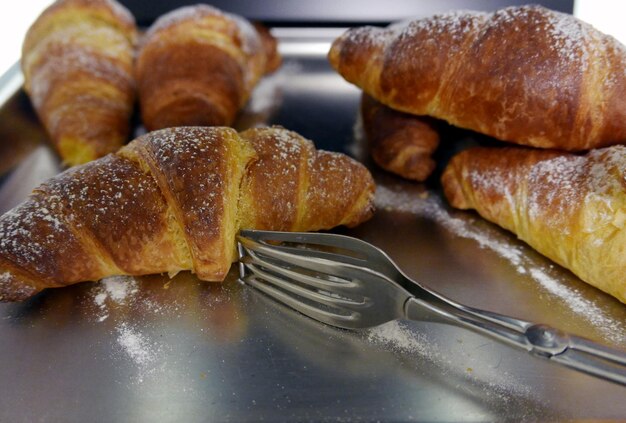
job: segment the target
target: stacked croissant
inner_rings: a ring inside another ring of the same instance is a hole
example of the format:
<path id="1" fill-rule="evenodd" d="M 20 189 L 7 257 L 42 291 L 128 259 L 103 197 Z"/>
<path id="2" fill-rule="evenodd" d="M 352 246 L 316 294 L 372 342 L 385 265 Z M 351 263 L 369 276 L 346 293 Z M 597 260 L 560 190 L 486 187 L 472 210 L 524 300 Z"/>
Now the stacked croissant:
<path id="1" fill-rule="evenodd" d="M 71 169 L 38 187 L 26 202 L 0 218 L 0 300 L 22 300 L 44 289 L 117 274 L 140 274 L 191 270 L 204 280 L 222 280 L 233 259 L 234 236 L 238 229 L 312 230 L 358 224 L 372 215 L 373 181 L 367 169 L 345 156 L 315 150 L 310 141 L 279 127 L 238 132 L 218 125 L 231 125 L 261 77 L 280 66 L 275 41 L 266 29 L 208 6 L 185 7 L 159 18 L 140 40 L 132 15 L 113 0 L 59 0 L 39 17 L 25 39 L 22 63 L 27 93 L 59 153 L 67 164 L 89 163 Z M 439 121 L 481 133 L 510 145 L 470 148 L 453 157 L 442 174 L 443 190 L 452 207 L 475 210 L 485 218 L 513 232 L 538 251 L 626 304 L 626 173 L 626 80 L 626 49 L 614 39 L 575 18 L 537 6 L 508 7 L 491 13 L 453 12 L 382 28 L 364 27 L 351 29 L 334 42 L 328 56 L 332 66 L 348 81 L 363 89 L 361 114 L 374 161 L 387 170 L 417 181 L 426 180 L 436 166 L 432 155 L 440 141 Z M 120 149 L 127 139 L 136 94 L 145 128 L 152 131 Z"/>
<path id="2" fill-rule="evenodd" d="M 483 217 L 515 233 L 518 237 L 555 262 L 569 269 L 583 280 L 626 302 L 626 147 L 619 145 L 626 140 L 626 49 L 614 39 L 569 15 L 559 13 L 537 6 L 508 7 L 491 13 L 453 12 L 384 28 L 364 27 L 351 29 L 335 41 L 329 54 L 330 63 L 345 79 L 361 88 L 372 100 L 364 99 L 364 124 L 375 153 L 380 143 L 395 137 L 396 148 L 403 154 L 391 155 L 399 162 L 407 162 L 407 157 L 418 158 L 414 144 L 424 139 L 422 130 L 413 129 L 414 138 L 393 135 L 394 131 L 406 131 L 428 116 L 520 146 L 470 148 L 453 157 L 445 169 L 441 179 L 445 195 L 453 207 L 476 210 Z M 368 121 L 378 113 L 372 108 L 390 108 L 395 121 L 388 135 L 368 129 Z M 411 148 L 397 148 L 399 138 Z M 395 172 L 402 174 L 403 168 L 396 166 Z"/>
<path id="3" fill-rule="evenodd" d="M 314 144 L 295 133 L 279 127 L 252 129 L 240 133 L 223 125 L 231 125 L 261 77 L 281 65 L 275 41 L 265 28 L 205 5 L 181 8 L 158 19 L 140 41 L 132 14 L 113 0 L 59 0 L 46 10 L 31 27 L 24 43 L 22 63 L 26 90 L 37 113 L 64 162 L 75 166 L 37 187 L 25 202 L 0 217 L 0 301 L 22 301 L 45 289 L 116 275 L 173 274 L 188 269 L 205 281 L 223 281 L 235 257 L 235 234 L 242 228 L 293 231 L 307 231 L 357 225 L 372 216 L 373 180 L 366 168 L 343 154 L 315 150 Z M 136 91 L 139 99 L 143 123 L 150 132 L 123 146 L 127 139 Z"/>

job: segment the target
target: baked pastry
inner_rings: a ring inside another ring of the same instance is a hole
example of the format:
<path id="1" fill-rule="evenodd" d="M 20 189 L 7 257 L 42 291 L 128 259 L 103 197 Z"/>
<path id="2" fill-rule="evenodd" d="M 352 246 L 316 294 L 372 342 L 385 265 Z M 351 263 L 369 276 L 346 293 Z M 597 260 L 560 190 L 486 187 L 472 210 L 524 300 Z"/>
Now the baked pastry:
<path id="1" fill-rule="evenodd" d="M 64 162 L 69 165 L 84 163 L 117 150 L 128 138 L 135 94 L 135 87 L 132 75 L 134 50 L 137 36 L 137 30 L 133 16 L 123 7 L 114 0 L 58 0 L 45 10 L 32 25 L 28 31 L 23 44 L 21 64 L 24 77 L 24 86 L 39 117 Z"/>
<path id="2" fill-rule="evenodd" d="M 237 113 L 246 103 L 255 85 L 266 71 L 271 71 L 280 64 L 276 50 L 276 46 L 267 30 L 262 37 L 252 24 L 238 16 L 222 12 L 209 5 L 196 5 L 179 8 L 161 17 L 150 27 L 140 45 L 136 65 L 135 74 L 138 85 L 141 113 L 144 125 L 149 130 L 180 126 L 191 126 L 232 125 Z"/>
<path id="3" fill-rule="evenodd" d="M 160 130 L 140 137 L 115 153 L 81 166 L 74 167 L 40 185 L 24 203 L 0 217 L 0 301 L 23 300 L 48 287 L 59 287 L 86 280 L 97 280 L 110 275 L 135 275 L 192 270 L 201 280 L 222 281 L 235 257 L 235 234 L 241 228 L 300 231 L 326 229 L 339 225 L 353 226 L 371 217 L 374 186 L 371 175 L 362 165 L 342 154 L 315 150 L 312 143 L 295 133 L 278 127 L 251 130 L 239 134 L 229 127 L 188 127 Z"/>
<path id="4" fill-rule="evenodd" d="M 584 281 L 614 296 L 626 304 L 626 257 L 624 253 L 626 245 L 626 146 L 614 146 L 592 151 L 583 156 L 562 152 L 514 147 L 504 149 L 479 147 L 463 151 L 451 159 L 442 176 L 445 195 L 453 207 L 464 209 L 474 209 L 484 218 L 512 232 L 539 252 L 574 273 Z"/>
<path id="5" fill-rule="evenodd" d="M 432 158 L 432 154 L 439 144 L 439 134 L 435 126 L 434 120 L 427 117 L 416 116 L 396 111 L 385 106 L 364 93 L 361 100 L 361 111 L 364 131 L 367 138 L 371 155 L 375 163 L 382 168 L 405 178 L 420 181 L 425 181 L 435 168 L 435 162 Z"/>
<path id="6" fill-rule="evenodd" d="M 255 22 L 253 25 L 260 37 L 265 53 L 266 61 L 264 73 L 267 74 L 274 72 L 282 65 L 282 58 L 278 51 L 278 44 L 277 39 L 273 36 L 268 28 L 259 22 Z"/>
<path id="7" fill-rule="evenodd" d="M 522 6 L 502 9 L 492 13 L 470 12 L 452 12 L 393 26 L 385 29 L 370 27 L 353 28 L 335 40 L 329 53 L 330 63 L 346 80 L 357 85 L 380 102 L 397 110 L 417 115 L 428 115 L 445 120 L 458 127 L 469 129 L 503 140 L 529 146 L 576 151 L 618 144 L 626 139 L 626 49 L 617 41 L 570 15 L 555 12 L 539 6 Z"/>

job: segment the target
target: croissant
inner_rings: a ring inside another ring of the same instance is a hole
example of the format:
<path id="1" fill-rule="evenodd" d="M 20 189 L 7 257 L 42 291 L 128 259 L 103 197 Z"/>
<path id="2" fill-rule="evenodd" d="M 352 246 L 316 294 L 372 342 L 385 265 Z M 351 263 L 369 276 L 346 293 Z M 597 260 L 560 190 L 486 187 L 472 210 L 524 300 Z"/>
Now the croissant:
<path id="1" fill-rule="evenodd" d="M 363 126 L 374 162 L 382 168 L 405 178 L 420 181 L 425 181 L 435 168 L 435 162 L 432 158 L 432 154 L 439 144 L 439 135 L 433 121 L 426 117 L 415 116 L 390 109 L 366 94 L 363 94 L 361 102 L 361 112 L 363 120 Z"/>
<path id="2" fill-rule="evenodd" d="M 592 151 L 583 156 L 562 152 L 511 147 L 506 149 L 479 147 L 463 151 L 451 159 L 442 176 L 444 192 L 451 205 L 461 209 L 474 209 L 484 218 L 512 232 L 539 252 L 575 274 L 584 281 L 614 296 L 626 304 L 626 255 L 626 187 L 624 183 L 626 175 L 626 146 L 613 146 Z"/>
<path id="3" fill-rule="evenodd" d="M 363 27 L 351 29 L 335 40 L 329 53 L 330 64 L 348 81 L 358 86 L 377 100 L 397 110 L 418 115 L 428 115 L 445 120 L 456 126 L 477 131 L 502 140 L 524 145 L 573 151 L 607 146 L 626 141 L 626 49 L 617 41 L 572 16 L 552 11 L 539 6 L 507 7 L 492 13 L 470 12 L 452 12 L 385 28 Z"/>
<path id="4" fill-rule="evenodd" d="M 118 149 L 128 138 L 135 93 L 132 64 L 137 33 L 134 18 L 124 7 L 112 0 L 58 0 L 44 11 L 33 24 L 28 31 L 23 44 L 21 65 L 24 76 L 24 86 L 39 117 L 64 162 L 69 165 L 75 165 L 95 159 Z"/>
<path id="5" fill-rule="evenodd" d="M 268 74 L 277 70 L 282 63 L 282 58 L 278 51 L 278 40 L 273 36 L 268 28 L 259 22 L 254 22 L 254 27 L 260 36 L 262 45 L 265 52 L 266 63 L 265 65 L 264 74 Z"/>
<path id="6" fill-rule="evenodd" d="M 25 202 L 0 217 L 0 301 L 23 300 L 48 287 L 59 287 L 86 280 L 96 280 L 112 275 L 136 275 L 193 270 L 201 280 L 222 281 L 234 260 L 236 232 L 241 228 L 306 231 L 331 228 L 340 225 L 353 226 L 371 217 L 374 186 L 371 174 L 360 164 L 342 154 L 315 150 L 312 143 L 293 132 L 280 128 L 253 129 L 239 134 L 232 129 L 223 127 L 184 127 L 156 131 L 140 137 L 115 153 L 81 166 L 74 167 L 39 186 Z"/>
<path id="7" fill-rule="evenodd" d="M 159 18 L 148 30 L 139 48 L 135 71 L 139 94 L 142 119 L 146 129 L 152 130 L 176 126 L 191 126 L 232 125 L 237 113 L 246 103 L 254 87 L 263 74 L 276 68 L 280 63 L 275 41 L 266 30 L 261 36 L 252 24 L 238 16 L 222 12 L 208 5 L 197 5 L 179 8 Z"/>

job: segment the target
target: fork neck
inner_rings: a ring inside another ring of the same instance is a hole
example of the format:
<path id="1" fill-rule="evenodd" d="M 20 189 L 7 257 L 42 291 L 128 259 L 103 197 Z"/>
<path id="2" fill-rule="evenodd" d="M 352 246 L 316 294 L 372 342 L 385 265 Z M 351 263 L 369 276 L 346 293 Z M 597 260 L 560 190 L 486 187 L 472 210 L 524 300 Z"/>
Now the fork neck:
<path id="1" fill-rule="evenodd" d="M 410 320 L 419 321 L 451 324 L 454 319 L 454 315 L 443 310 L 442 308 L 421 300 L 411 296 L 405 303 L 404 308 L 405 317 Z"/>
<path id="2" fill-rule="evenodd" d="M 538 348 L 534 348 L 524 333 L 506 326 L 499 322 L 494 322 L 487 318 L 446 303 L 440 299 L 435 302 L 426 301 L 418 298 L 412 297 L 407 300 L 405 304 L 405 317 L 411 320 L 425 321 L 450 324 L 459 327 L 472 330 L 479 333 L 490 336 L 508 344 L 517 347 L 522 348 L 528 351 L 538 350 Z M 552 346 L 549 349 L 543 348 L 540 353 L 552 353 L 551 349 L 560 349 L 560 346 Z"/>

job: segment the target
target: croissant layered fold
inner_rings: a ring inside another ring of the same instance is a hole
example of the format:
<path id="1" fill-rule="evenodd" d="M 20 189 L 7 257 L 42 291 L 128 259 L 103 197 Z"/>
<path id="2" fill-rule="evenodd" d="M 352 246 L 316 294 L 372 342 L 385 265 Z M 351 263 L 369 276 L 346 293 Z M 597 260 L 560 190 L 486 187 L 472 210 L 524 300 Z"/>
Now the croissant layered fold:
<path id="1" fill-rule="evenodd" d="M 582 156 L 564 152 L 513 147 L 503 149 L 482 147 L 466 150 L 453 157 L 443 173 L 442 179 L 445 195 L 453 207 L 464 209 L 474 209 L 484 218 L 512 232 L 543 255 L 570 270 L 584 281 L 614 296 L 622 302 L 626 303 L 626 184 L 626 146 L 614 146 L 592 151 Z"/>
<path id="2" fill-rule="evenodd" d="M 281 63 L 276 48 L 276 42 L 267 29 L 260 26 L 256 27 L 246 20 L 236 15 L 226 13 L 207 5 L 195 5 L 177 9 L 160 17 L 148 30 L 139 48 L 135 70 L 143 122 L 148 130 L 179 126 L 231 125 L 240 109 L 245 105 L 255 85 L 265 73 L 275 70 Z"/>
<path id="3" fill-rule="evenodd" d="M 416 116 L 399 112 L 385 106 L 364 93 L 361 100 L 361 113 L 363 124 L 363 128 L 367 138 L 371 155 L 375 163 L 382 168 L 405 178 L 417 181 L 425 181 L 435 168 L 436 164 L 432 156 L 439 143 L 439 134 L 434 119 L 422 116 Z"/>
<path id="4" fill-rule="evenodd" d="M 21 65 L 24 76 L 24 87 L 30 98 L 34 108 L 64 162 L 69 165 L 81 164 L 115 151 L 128 140 L 135 93 L 135 85 L 133 77 L 133 62 L 137 33 L 134 19 L 128 11 L 113 0 L 58 0 L 42 13 L 29 29 L 23 44 Z"/>
<path id="5" fill-rule="evenodd" d="M 417 115 L 427 115 L 445 120 L 456 126 L 473 130 L 503 140 L 530 146 L 574 151 L 602 147 L 623 142 L 626 137 L 626 48 L 617 41 L 570 15 L 552 11 L 539 6 L 507 7 L 492 13 L 457 11 L 383 28 L 363 27 L 350 29 L 334 42 L 329 53 L 330 63 L 346 80 L 358 86 L 375 99 L 396 110 Z"/>
<path id="6" fill-rule="evenodd" d="M 315 150 L 311 142 L 294 133 L 281 128 L 254 129 L 239 134 L 232 129 L 223 127 L 185 127 L 156 131 L 140 137 L 115 153 L 84 165 L 72 168 L 40 185 L 24 203 L 0 217 L 0 301 L 23 300 L 44 289 L 121 274 L 135 275 L 192 270 L 201 280 L 222 281 L 234 259 L 235 234 L 241 228 L 302 231 L 327 229 L 340 225 L 354 226 L 372 215 L 373 180 L 368 170 L 343 154 Z"/>

